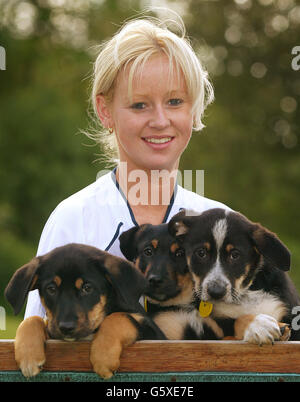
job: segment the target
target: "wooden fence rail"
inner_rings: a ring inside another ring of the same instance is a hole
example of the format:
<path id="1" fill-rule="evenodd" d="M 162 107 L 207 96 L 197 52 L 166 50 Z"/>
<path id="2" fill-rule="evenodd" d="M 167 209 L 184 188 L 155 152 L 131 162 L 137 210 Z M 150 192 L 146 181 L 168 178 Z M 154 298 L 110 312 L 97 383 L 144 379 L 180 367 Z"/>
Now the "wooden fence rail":
<path id="1" fill-rule="evenodd" d="M 257 373 L 289 373 L 300 374 L 300 342 L 277 342 L 273 345 L 257 346 L 238 341 L 141 341 L 127 348 L 123 351 L 119 373 L 125 373 L 138 372 L 142 373 L 191 372 L 231 372 L 236 373 L 240 372 Z M 46 344 L 46 361 L 43 371 L 56 372 L 93 372 L 89 359 L 90 342 L 85 341 L 79 342 L 68 342 L 49 340 Z M 14 340 L 0 340 L 0 371 L 10 372 L 18 370 L 14 357 Z"/>

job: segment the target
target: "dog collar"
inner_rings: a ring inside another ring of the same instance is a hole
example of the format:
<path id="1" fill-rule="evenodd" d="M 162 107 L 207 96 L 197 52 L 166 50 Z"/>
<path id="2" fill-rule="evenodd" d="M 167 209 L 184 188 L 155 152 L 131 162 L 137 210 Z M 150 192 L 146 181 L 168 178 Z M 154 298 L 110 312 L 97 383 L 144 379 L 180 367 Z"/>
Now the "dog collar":
<path id="1" fill-rule="evenodd" d="M 209 316 L 211 313 L 213 308 L 213 304 L 209 302 L 206 302 L 201 300 L 199 306 L 199 310 L 200 316 L 204 318 Z"/>

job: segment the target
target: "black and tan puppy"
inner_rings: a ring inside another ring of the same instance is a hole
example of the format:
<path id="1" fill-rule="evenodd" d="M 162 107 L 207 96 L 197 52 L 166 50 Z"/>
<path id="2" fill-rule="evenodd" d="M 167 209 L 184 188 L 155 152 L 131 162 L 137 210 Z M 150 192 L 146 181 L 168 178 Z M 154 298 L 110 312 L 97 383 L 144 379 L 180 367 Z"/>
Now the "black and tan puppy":
<path id="1" fill-rule="evenodd" d="M 150 283 L 145 298 L 145 308 L 148 314 L 162 330 L 168 339 L 177 340 L 214 339 L 220 339 L 219 333 L 215 331 L 216 327 L 214 323 L 210 318 L 204 320 L 199 313 L 199 300 L 193 290 L 194 284 L 186 262 L 184 249 L 178 243 L 169 233 L 167 224 L 154 225 L 144 224 L 140 226 L 136 226 L 121 234 L 119 238 L 121 251 L 127 259 L 134 262 L 136 266 Z"/>
<path id="2" fill-rule="evenodd" d="M 188 211 L 183 211 L 173 217 L 168 225 L 170 234 L 184 247 L 189 268 L 195 284 L 195 291 L 200 299 L 212 306 L 210 317 L 215 320 L 224 336 L 235 336 L 240 339 L 255 343 L 268 343 L 278 339 L 287 339 L 290 333 L 288 327 L 278 322 L 291 324 L 292 316 L 291 311 L 294 306 L 299 305 L 299 298 L 294 286 L 286 272 L 290 267 L 290 254 L 288 250 L 275 234 L 270 232 L 259 224 L 253 223 L 241 214 L 221 209 L 211 209 L 197 216 L 193 214 L 190 216 Z M 295 340 L 300 339 L 299 331 L 291 330 L 291 339 Z"/>
<path id="3" fill-rule="evenodd" d="M 15 315 L 19 313 L 30 290 L 38 289 L 47 317 L 46 321 L 37 316 L 29 317 L 21 323 L 16 333 L 15 348 L 15 355 L 17 363 L 25 376 L 29 377 L 38 374 L 45 361 L 44 341 L 48 338 L 67 340 L 80 340 L 89 337 L 93 338 L 90 357 L 94 370 L 103 378 L 109 378 L 119 366 L 122 349 L 140 339 L 165 339 L 164 335 L 146 314 L 138 301 L 148 285 L 145 279 L 131 263 L 93 247 L 77 244 L 70 244 L 57 248 L 42 256 L 36 257 L 27 264 L 17 270 L 10 281 L 5 291 L 5 296 L 14 308 Z"/>

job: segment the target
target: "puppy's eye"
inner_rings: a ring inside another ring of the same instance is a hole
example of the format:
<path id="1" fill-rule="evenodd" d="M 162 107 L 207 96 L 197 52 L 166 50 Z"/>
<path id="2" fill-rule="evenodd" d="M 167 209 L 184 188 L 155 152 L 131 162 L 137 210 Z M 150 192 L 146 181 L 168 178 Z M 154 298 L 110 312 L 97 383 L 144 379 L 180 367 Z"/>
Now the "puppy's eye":
<path id="1" fill-rule="evenodd" d="M 89 283 L 84 283 L 81 288 L 80 291 L 82 295 L 88 295 L 92 293 L 94 289 L 93 290 L 93 286 Z"/>
<path id="2" fill-rule="evenodd" d="M 203 259 L 204 258 L 207 256 L 207 252 L 206 248 L 203 247 L 198 249 L 195 252 L 196 256 Z"/>
<path id="3" fill-rule="evenodd" d="M 177 249 L 175 253 L 175 256 L 178 257 L 184 257 L 185 255 L 185 250 L 183 249 Z"/>
<path id="4" fill-rule="evenodd" d="M 46 291 L 50 296 L 54 296 L 56 294 L 57 290 L 57 288 L 55 284 L 50 284 L 46 287 Z"/>
<path id="5" fill-rule="evenodd" d="M 230 258 L 233 260 L 237 260 L 240 256 L 240 252 L 238 250 L 234 249 L 230 252 Z"/>
<path id="6" fill-rule="evenodd" d="M 153 251 L 151 247 L 146 247 L 144 250 L 144 254 L 147 256 L 151 256 L 153 255 Z"/>

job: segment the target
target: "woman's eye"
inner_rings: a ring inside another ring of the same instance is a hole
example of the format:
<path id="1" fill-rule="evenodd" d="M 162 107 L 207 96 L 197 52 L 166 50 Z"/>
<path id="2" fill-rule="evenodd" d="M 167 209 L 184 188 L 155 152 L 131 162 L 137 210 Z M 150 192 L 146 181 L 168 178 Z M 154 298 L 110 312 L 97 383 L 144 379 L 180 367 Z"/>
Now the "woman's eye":
<path id="1" fill-rule="evenodd" d="M 133 109 L 139 110 L 143 110 L 146 106 L 144 102 L 138 102 L 131 105 L 132 110 Z"/>
<path id="2" fill-rule="evenodd" d="M 183 103 L 183 100 L 178 98 L 173 98 L 175 99 L 170 99 L 168 102 L 169 104 L 173 106 L 177 106 Z"/>

